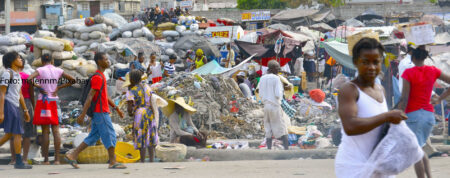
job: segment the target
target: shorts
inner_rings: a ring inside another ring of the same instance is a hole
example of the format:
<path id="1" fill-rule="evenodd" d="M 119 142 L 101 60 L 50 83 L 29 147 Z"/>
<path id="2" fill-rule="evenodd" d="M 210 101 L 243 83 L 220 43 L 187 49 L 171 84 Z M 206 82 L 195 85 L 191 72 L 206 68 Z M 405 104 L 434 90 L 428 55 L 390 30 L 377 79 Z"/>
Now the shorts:
<path id="1" fill-rule="evenodd" d="M 416 111 L 408 113 L 407 114 L 408 118 L 406 121 L 406 123 L 411 130 L 416 136 L 418 140 L 419 145 L 422 147 L 425 145 L 428 138 L 432 131 L 433 126 L 434 126 L 436 121 L 435 120 L 434 114 L 435 113 L 421 109 Z"/>
<path id="2" fill-rule="evenodd" d="M 112 123 L 109 113 L 94 113 L 92 119 L 91 131 L 84 141 L 87 145 L 92 146 L 101 138 L 101 140 L 106 149 L 108 149 L 111 147 L 115 147 L 116 145 L 116 134 L 114 129 Z"/>
<path id="3" fill-rule="evenodd" d="M 286 120 L 283 117 L 283 111 L 281 107 L 281 106 L 268 103 L 264 103 L 264 119 L 265 137 L 268 138 L 272 138 L 273 135 L 275 138 L 279 138 L 285 135 L 288 135 L 287 126 Z"/>
<path id="4" fill-rule="evenodd" d="M 4 132 L 6 133 L 17 134 L 21 135 L 24 134 L 24 130 L 22 124 L 22 120 L 23 116 L 20 116 L 20 111 L 19 107 L 16 106 L 11 103 L 7 100 L 5 98 L 4 103 L 4 121 L 0 124 L 0 128 L 4 128 Z"/>
<path id="5" fill-rule="evenodd" d="M 30 122 L 25 122 L 24 112 L 23 111 L 25 110 L 20 109 L 20 115 L 22 118 L 22 124 L 24 131 L 23 137 L 29 138 L 33 137 L 37 135 L 37 130 L 35 125 L 33 125 L 33 116 L 34 112 L 33 106 L 30 99 L 29 98 L 25 98 L 25 102 L 28 110 L 28 112 L 30 116 Z"/>

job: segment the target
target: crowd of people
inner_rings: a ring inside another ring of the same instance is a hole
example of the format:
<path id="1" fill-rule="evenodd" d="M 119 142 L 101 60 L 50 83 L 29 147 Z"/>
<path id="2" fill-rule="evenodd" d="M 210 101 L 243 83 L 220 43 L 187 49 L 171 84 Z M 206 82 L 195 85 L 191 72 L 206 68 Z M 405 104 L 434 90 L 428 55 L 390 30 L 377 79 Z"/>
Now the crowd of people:
<path id="1" fill-rule="evenodd" d="M 156 29 L 159 23 L 160 24 L 166 22 L 176 22 L 178 17 L 183 15 L 188 17 L 189 13 L 188 7 L 183 10 L 180 6 L 178 6 L 174 9 L 175 8 L 171 8 L 168 10 L 159 7 L 159 5 L 155 5 L 157 6 L 151 8 L 147 8 L 143 13 L 137 15 L 133 15 L 131 19 L 131 21 L 135 21 L 140 20 L 144 22 L 146 24 L 150 23 L 154 23 L 154 28 Z"/>

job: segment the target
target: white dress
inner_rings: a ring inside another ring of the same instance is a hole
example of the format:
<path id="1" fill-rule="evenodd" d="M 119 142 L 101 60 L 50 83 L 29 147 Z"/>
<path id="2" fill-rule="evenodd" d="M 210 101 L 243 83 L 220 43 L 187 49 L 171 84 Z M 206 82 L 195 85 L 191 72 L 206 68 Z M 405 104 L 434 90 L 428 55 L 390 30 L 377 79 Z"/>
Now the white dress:
<path id="1" fill-rule="evenodd" d="M 362 178 L 361 174 L 363 174 L 363 169 L 373 150 L 378 140 L 382 128 L 380 126 L 366 133 L 358 135 L 353 136 L 349 136 L 345 133 L 343 129 L 341 130 L 342 134 L 342 139 L 337 154 L 335 158 L 335 169 L 336 177 L 341 178 Z M 362 118 L 366 118 L 370 117 L 375 116 L 388 111 L 386 100 L 383 95 L 383 102 L 381 103 L 376 100 L 362 91 L 354 84 L 357 88 L 359 93 L 359 97 L 357 102 L 356 102 L 358 109 L 357 117 Z M 390 177 L 388 176 L 383 176 L 377 175 L 377 177 Z"/>

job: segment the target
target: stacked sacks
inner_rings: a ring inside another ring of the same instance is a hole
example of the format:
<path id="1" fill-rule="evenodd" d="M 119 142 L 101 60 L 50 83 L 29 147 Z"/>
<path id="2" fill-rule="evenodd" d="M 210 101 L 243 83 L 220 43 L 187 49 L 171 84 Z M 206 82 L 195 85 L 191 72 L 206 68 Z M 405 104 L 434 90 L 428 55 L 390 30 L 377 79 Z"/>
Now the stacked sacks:
<path id="1" fill-rule="evenodd" d="M 118 25 L 113 20 L 104 17 L 100 15 L 98 15 L 93 18 L 91 17 L 84 19 L 77 19 L 68 21 L 62 26 L 57 29 L 64 34 L 64 38 L 71 41 L 75 43 L 74 51 L 78 54 L 84 53 L 90 49 L 91 45 L 97 45 L 101 43 L 109 41 L 108 35 L 113 32 L 113 29 L 117 29 Z"/>
<path id="2" fill-rule="evenodd" d="M 174 23 L 166 22 L 167 23 L 163 23 L 159 24 L 156 30 L 155 32 L 154 30 L 154 34 L 156 38 L 162 38 L 163 36 L 163 32 L 169 30 L 175 30 L 176 26 Z M 152 25 L 151 23 L 147 25 L 147 28 L 153 30 L 153 23 Z"/>
<path id="3" fill-rule="evenodd" d="M 3 54 L 14 51 L 17 52 L 21 52 L 25 51 L 27 47 L 26 47 L 25 43 L 27 43 L 27 39 L 25 36 L 25 34 L 19 33 L 15 32 L 17 33 L 11 33 L 7 35 L 3 36 L 0 36 L 0 53 Z"/>
<path id="4" fill-rule="evenodd" d="M 144 25 L 145 25 L 143 21 L 135 21 L 120 26 L 118 29 L 114 29 L 114 31 L 109 35 L 110 39 L 115 39 L 119 37 L 120 36 L 123 38 L 131 38 L 131 37 L 135 38 L 144 37 L 148 39 L 149 41 L 153 41 L 154 40 L 154 36 L 153 35 Z"/>
<path id="5" fill-rule="evenodd" d="M 67 40 L 61 39 L 54 37 L 47 36 L 47 37 L 38 38 L 34 38 L 32 41 L 33 46 L 34 44 L 33 53 L 35 58 L 32 64 L 35 67 L 40 67 L 42 64 L 40 60 L 40 56 L 43 54 L 51 54 L 52 57 L 55 61 L 55 66 L 59 66 L 63 60 L 74 59 L 72 58 L 77 58 L 76 54 L 73 51 L 73 46 L 74 46 L 73 42 Z"/>
<path id="6" fill-rule="evenodd" d="M 97 66 L 93 60 L 86 60 L 82 58 L 78 58 L 80 59 L 72 60 L 67 60 L 63 61 L 61 67 L 64 71 L 66 73 L 70 75 L 76 79 L 81 79 L 82 81 L 86 81 L 89 77 L 90 76 L 94 74 L 97 69 Z M 104 73 L 106 81 L 107 80 L 108 81 L 110 77 L 111 73 L 111 69 L 106 69 Z M 72 86 L 78 88 L 82 87 L 83 83 L 78 81 Z"/>

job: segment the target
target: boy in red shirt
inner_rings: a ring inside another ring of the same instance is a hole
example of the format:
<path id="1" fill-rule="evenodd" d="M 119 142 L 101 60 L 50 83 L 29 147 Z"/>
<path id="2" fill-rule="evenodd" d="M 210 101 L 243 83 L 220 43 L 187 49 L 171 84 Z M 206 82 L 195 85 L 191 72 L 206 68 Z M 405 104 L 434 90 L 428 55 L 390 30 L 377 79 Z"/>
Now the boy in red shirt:
<path id="1" fill-rule="evenodd" d="M 91 89 L 83 106 L 83 111 L 77 119 L 78 123 L 82 123 L 87 113 L 87 111 L 90 106 L 92 101 L 97 101 L 97 97 L 101 97 L 99 102 L 96 103 L 92 120 L 92 126 L 91 131 L 87 138 L 76 148 L 74 152 L 66 154 L 65 158 L 74 168 L 78 169 L 79 167 L 76 160 L 80 152 L 81 152 L 89 146 L 91 146 L 95 144 L 100 137 L 103 144 L 108 151 L 109 159 L 109 169 L 124 169 L 127 167 L 122 164 L 117 162 L 115 156 L 116 135 L 113 127 L 111 119 L 109 115 L 110 111 L 108 104 L 114 108 L 121 118 L 123 118 L 123 114 L 110 98 L 108 98 L 107 89 L 107 85 L 105 77 L 103 73 L 106 69 L 110 67 L 110 63 L 105 53 L 101 52 L 97 52 L 94 58 L 98 68 L 96 72 L 97 75 L 94 75 L 91 80 Z M 101 92 L 101 96 L 97 96 L 100 94 Z M 100 88 L 102 91 L 100 92 Z"/>

